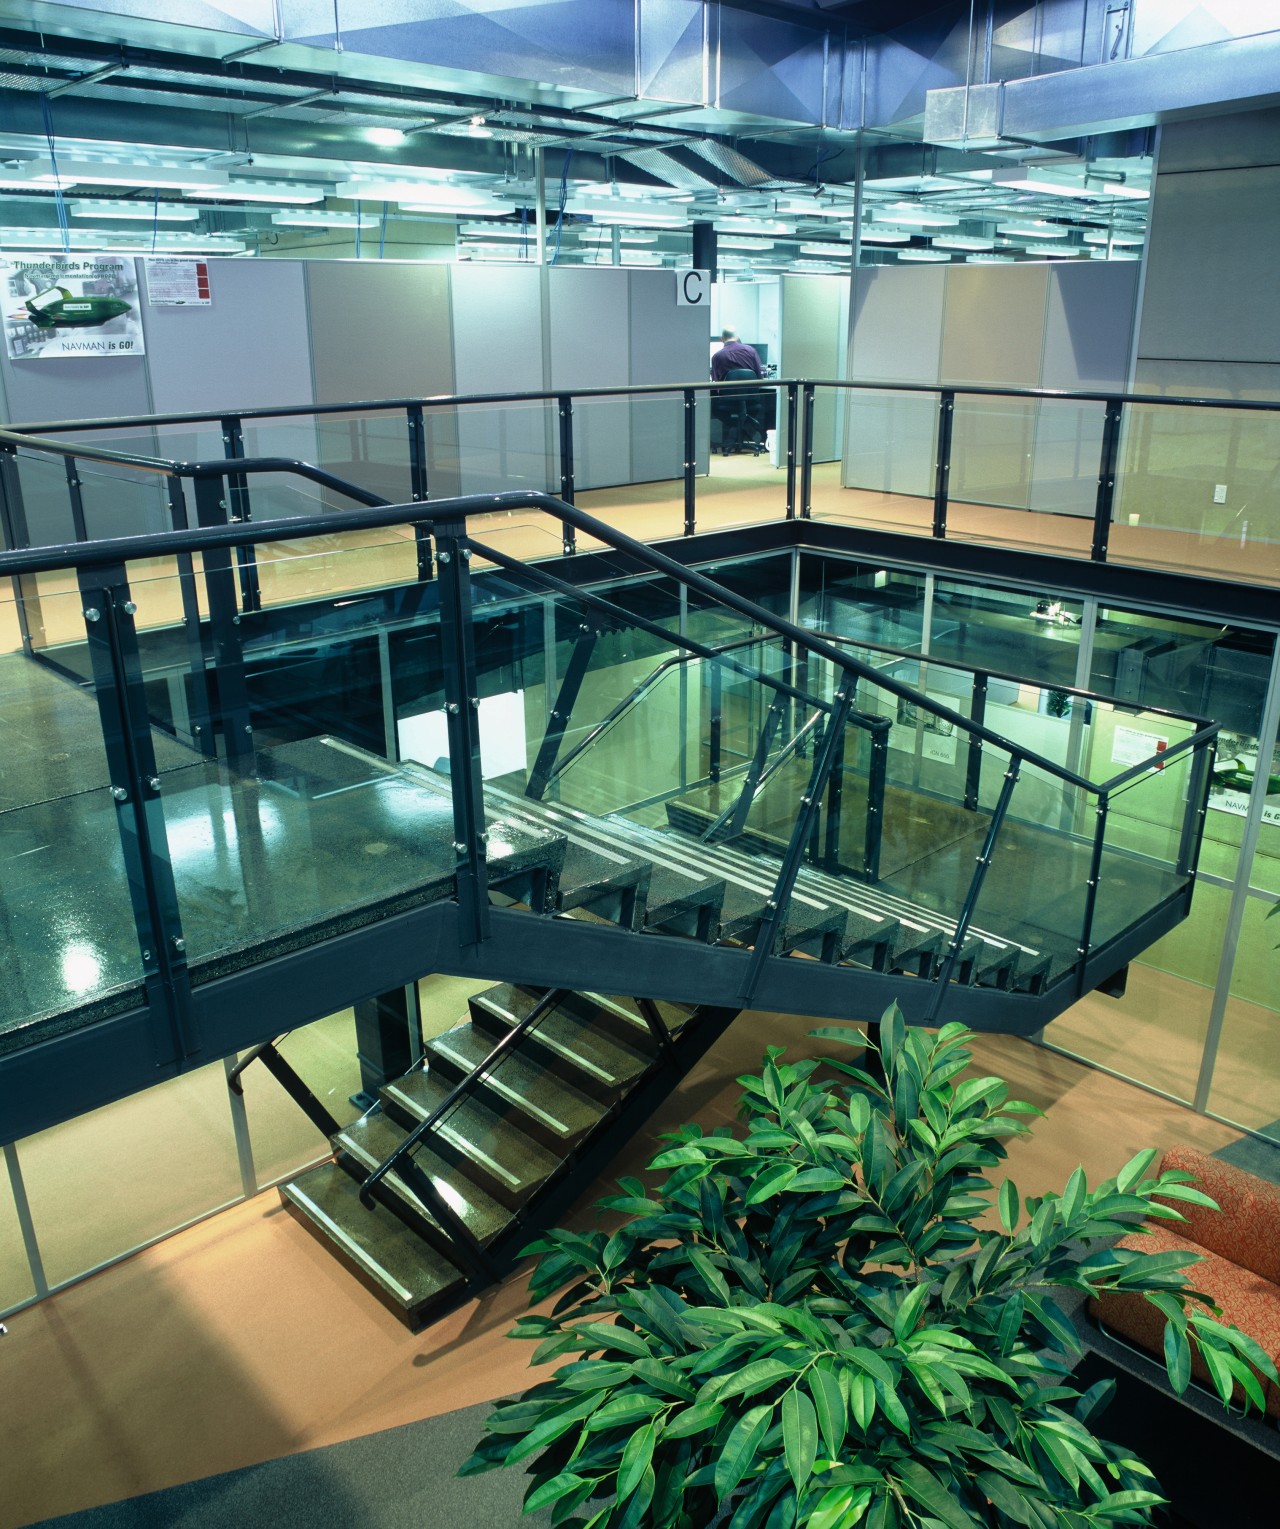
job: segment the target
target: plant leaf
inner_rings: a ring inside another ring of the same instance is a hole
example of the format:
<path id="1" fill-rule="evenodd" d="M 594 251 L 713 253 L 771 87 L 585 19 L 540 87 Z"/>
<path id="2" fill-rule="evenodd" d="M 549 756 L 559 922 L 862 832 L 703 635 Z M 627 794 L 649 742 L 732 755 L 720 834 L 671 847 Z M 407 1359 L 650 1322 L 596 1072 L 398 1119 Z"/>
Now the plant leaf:
<path id="1" fill-rule="evenodd" d="M 815 1407 L 808 1394 L 794 1386 L 785 1394 L 781 1410 L 784 1450 L 787 1467 L 799 1495 L 803 1490 L 812 1475 L 819 1440 L 819 1428 Z"/>
<path id="2" fill-rule="evenodd" d="M 876 1388 L 869 1374 L 860 1372 L 850 1376 L 850 1407 L 859 1428 L 865 1433 L 874 1415 L 876 1402 Z"/>
<path id="3" fill-rule="evenodd" d="M 839 1458 L 843 1452 L 848 1428 L 848 1412 L 843 1391 L 835 1374 L 819 1365 L 810 1369 L 806 1378 L 813 1400 L 819 1428 L 828 1453 L 834 1458 Z"/>
<path id="4" fill-rule="evenodd" d="M 1009 1233 L 1015 1232 L 1019 1219 L 1020 1199 L 1016 1184 L 1007 1178 L 1001 1185 L 998 1198 L 998 1210 L 1000 1221 Z"/>
<path id="5" fill-rule="evenodd" d="M 755 1460 L 758 1447 L 768 1430 L 774 1409 L 771 1404 L 751 1408 L 735 1425 L 728 1435 L 714 1471 L 714 1486 L 717 1497 L 723 1501 L 733 1492 Z"/>

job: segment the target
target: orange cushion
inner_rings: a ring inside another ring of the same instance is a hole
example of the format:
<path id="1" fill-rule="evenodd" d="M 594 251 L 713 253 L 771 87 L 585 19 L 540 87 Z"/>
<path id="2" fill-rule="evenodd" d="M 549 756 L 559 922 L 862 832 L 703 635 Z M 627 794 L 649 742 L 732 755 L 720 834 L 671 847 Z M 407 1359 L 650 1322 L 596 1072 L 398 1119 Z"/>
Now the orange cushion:
<path id="1" fill-rule="evenodd" d="M 1210 1296 L 1222 1309 L 1222 1320 L 1236 1326 L 1256 1341 L 1280 1365 L 1280 1287 L 1214 1253 L 1206 1253 L 1197 1244 L 1162 1225 L 1154 1225 L 1148 1235 L 1134 1233 L 1120 1239 L 1117 1246 L 1149 1253 L 1177 1251 L 1203 1254 L 1200 1262 L 1190 1265 L 1185 1274 L 1191 1286 Z M 1162 1359 L 1165 1316 L 1139 1293 L 1106 1292 L 1090 1302 L 1090 1311 L 1113 1330 Z M 1263 1381 L 1268 1413 L 1280 1417 L 1280 1388 Z M 1192 1373 L 1212 1389 L 1208 1369 L 1193 1346 Z M 1237 1385 L 1234 1399 L 1243 1403 L 1243 1392 Z"/>
<path id="2" fill-rule="evenodd" d="M 1183 1236 L 1274 1283 L 1280 1283 L 1280 1188 L 1228 1163 L 1185 1147 L 1175 1147 L 1165 1152 L 1160 1169 L 1175 1169 L 1194 1174 L 1199 1188 L 1217 1202 L 1221 1212 L 1170 1200 L 1186 1219 L 1183 1223 L 1169 1223 Z"/>

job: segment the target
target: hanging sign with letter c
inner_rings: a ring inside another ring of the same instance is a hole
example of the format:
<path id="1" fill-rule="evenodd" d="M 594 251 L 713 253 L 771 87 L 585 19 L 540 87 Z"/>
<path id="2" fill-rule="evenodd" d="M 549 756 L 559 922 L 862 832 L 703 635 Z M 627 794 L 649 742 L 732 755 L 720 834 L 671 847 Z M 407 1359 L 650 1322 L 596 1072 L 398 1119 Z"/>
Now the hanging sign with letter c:
<path id="1" fill-rule="evenodd" d="M 676 301 L 678 306 L 708 306 L 708 297 L 710 286 L 710 271 L 698 269 L 676 272 Z"/>

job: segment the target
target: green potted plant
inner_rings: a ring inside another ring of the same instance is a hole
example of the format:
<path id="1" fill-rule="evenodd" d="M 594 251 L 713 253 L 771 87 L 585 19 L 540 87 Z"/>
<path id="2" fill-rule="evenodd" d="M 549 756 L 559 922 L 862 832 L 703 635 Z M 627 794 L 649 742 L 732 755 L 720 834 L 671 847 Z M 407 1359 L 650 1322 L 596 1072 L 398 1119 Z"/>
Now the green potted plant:
<path id="1" fill-rule="evenodd" d="M 956 1023 L 935 1031 L 906 1028 L 895 1006 L 881 1023 L 882 1081 L 846 1061 L 788 1063 L 771 1047 L 761 1076 L 743 1078 L 742 1129 L 684 1126 L 649 1166 L 667 1177 L 650 1191 L 634 1178 L 601 1205 L 630 1218 L 613 1233 L 553 1231 L 535 1244 L 534 1302 L 565 1287 L 552 1314 L 522 1317 L 512 1336 L 537 1340 L 535 1363 L 556 1362 L 551 1378 L 495 1408 L 464 1474 L 523 1463 L 532 1470 L 525 1511 L 551 1506 L 554 1523 L 602 1529 L 966 1529 L 973 1525 L 1092 1526 L 1145 1523 L 1162 1499 L 1145 1465 L 1092 1431 L 1111 1384 L 1077 1390 L 1067 1361 L 1077 1349 L 1076 1331 L 1054 1294 L 1119 1289 L 1142 1292 L 1166 1315 L 1166 1363 L 1175 1388 L 1186 1388 L 1192 1344 L 1214 1350 L 1227 1399 L 1236 1380 L 1261 1407 L 1257 1373 L 1275 1379 L 1270 1359 L 1249 1337 L 1219 1323 L 1183 1273 L 1190 1256 L 1112 1249 L 1109 1241 L 1143 1217 L 1180 1217 L 1172 1201 L 1212 1204 L 1180 1173 L 1145 1176 L 1157 1154 L 1145 1151 L 1092 1191 L 1078 1169 L 1060 1194 L 1024 1199 L 1007 1177 L 997 1188 L 984 1175 L 1007 1155 L 1001 1142 L 1037 1113 L 995 1077 L 968 1077 L 971 1033 Z M 861 1032 L 844 1025 L 814 1035 L 862 1047 Z M 993 1207 L 1002 1225 L 980 1230 L 975 1221 Z"/>

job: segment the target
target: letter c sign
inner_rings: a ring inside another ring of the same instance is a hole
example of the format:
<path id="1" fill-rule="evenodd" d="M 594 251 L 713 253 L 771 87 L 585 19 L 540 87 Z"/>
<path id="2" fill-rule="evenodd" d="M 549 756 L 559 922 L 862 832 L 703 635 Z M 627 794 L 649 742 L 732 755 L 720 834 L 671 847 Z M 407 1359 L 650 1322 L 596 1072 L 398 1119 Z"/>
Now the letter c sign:
<path id="1" fill-rule="evenodd" d="M 676 298 L 677 306 L 707 306 L 710 283 L 710 274 L 709 270 L 692 269 L 676 272 Z"/>

